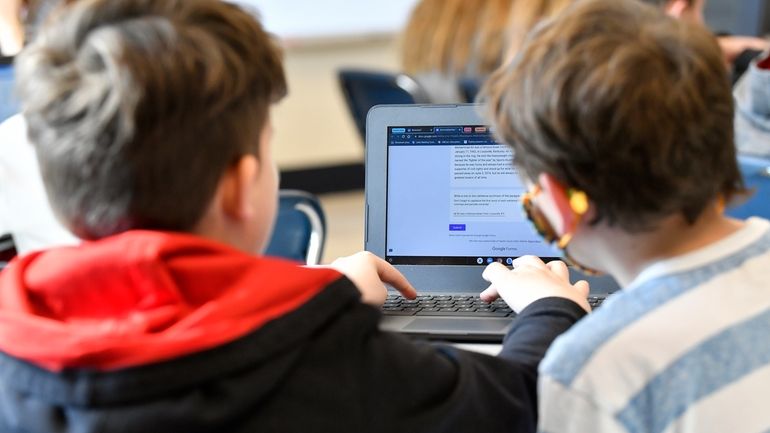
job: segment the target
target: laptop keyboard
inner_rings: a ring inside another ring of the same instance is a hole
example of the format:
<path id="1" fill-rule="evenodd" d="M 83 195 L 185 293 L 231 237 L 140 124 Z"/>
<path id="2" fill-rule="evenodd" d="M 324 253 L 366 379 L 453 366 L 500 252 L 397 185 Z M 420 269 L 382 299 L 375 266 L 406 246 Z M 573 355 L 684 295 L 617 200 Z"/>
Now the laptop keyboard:
<path id="1" fill-rule="evenodd" d="M 382 309 L 384 315 L 405 316 L 462 316 L 485 317 L 513 317 L 517 314 L 512 311 L 502 299 L 498 299 L 491 303 L 484 302 L 478 296 L 464 295 L 421 295 L 412 301 L 400 295 L 388 295 Z M 591 296 L 587 299 L 592 308 L 598 308 L 604 300 L 604 296 Z"/>

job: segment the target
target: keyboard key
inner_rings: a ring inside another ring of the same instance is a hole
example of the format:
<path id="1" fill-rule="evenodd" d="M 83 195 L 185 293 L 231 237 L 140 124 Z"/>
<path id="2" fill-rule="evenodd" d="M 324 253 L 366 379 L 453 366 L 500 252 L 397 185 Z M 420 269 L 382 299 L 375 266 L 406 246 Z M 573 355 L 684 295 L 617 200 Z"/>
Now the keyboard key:
<path id="1" fill-rule="evenodd" d="M 382 308 L 385 315 L 440 315 L 494 317 L 516 316 L 501 297 L 490 303 L 483 302 L 478 296 L 466 295 L 419 295 L 415 300 L 409 300 L 398 294 L 389 294 Z M 587 299 L 592 308 L 599 308 L 606 297 L 600 296 L 590 296 Z"/>

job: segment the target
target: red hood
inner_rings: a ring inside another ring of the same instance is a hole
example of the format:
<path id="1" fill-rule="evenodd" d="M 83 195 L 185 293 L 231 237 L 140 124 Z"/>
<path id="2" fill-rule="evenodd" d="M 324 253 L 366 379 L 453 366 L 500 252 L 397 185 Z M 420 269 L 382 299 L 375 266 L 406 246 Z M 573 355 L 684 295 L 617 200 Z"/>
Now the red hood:
<path id="1" fill-rule="evenodd" d="M 282 260 L 254 257 L 217 243 L 189 235 L 147 231 L 132 231 L 106 239 L 81 245 L 29 254 L 14 261 L 0 275 L 0 351 L 52 370 L 80 367 L 108 370 L 140 365 L 170 359 L 227 343 L 302 305 L 340 275 L 333 270 L 304 268 Z"/>

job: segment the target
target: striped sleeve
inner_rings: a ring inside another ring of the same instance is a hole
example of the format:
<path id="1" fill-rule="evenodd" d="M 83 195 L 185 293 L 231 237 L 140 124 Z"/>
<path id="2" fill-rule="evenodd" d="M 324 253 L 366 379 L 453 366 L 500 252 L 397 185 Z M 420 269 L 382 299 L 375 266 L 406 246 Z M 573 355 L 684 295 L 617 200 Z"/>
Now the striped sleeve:
<path id="1" fill-rule="evenodd" d="M 589 396 L 574 389 L 567 387 L 550 377 L 542 375 L 539 384 L 539 422 L 538 429 L 539 433 L 584 433 L 588 432 L 597 433 L 627 433 L 626 429 L 618 422 L 614 416 Z"/>
<path id="2" fill-rule="evenodd" d="M 770 412 L 765 408 L 767 391 L 770 387 L 770 294 L 770 235 L 764 222 L 750 224 L 744 240 L 731 251 L 724 245 L 718 245 L 719 257 L 713 259 L 713 251 L 699 251 L 697 255 L 665 263 L 665 272 L 608 300 L 602 308 L 557 339 L 540 365 L 539 399 L 539 430 L 544 433 L 590 432 L 655 433 L 767 433 L 770 428 Z"/>

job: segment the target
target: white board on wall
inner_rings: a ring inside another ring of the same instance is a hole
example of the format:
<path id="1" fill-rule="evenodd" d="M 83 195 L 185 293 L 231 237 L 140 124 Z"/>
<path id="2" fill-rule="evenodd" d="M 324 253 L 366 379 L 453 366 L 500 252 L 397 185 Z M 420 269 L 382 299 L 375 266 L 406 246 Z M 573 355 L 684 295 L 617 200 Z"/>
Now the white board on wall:
<path id="1" fill-rule="evenodd" d="M 230 0 L 256 10 L 262 18 L 263 23 L 269 31 L 284 39 L 322 39 L 360 36 L 364 35 L 400 32 L 405 24 L 409 15 L 417 0 Z"/>

